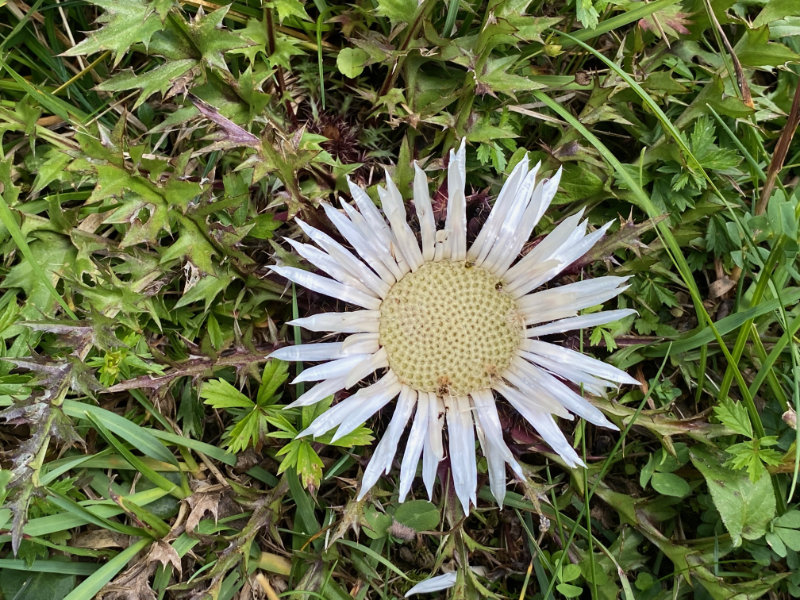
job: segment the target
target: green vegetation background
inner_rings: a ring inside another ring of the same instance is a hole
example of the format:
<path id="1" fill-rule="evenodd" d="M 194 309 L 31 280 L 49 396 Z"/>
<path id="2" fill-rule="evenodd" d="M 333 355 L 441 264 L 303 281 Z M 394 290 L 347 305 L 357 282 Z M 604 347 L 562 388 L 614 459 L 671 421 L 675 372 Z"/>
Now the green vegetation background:
<path id="1" fill-rule="evenodd" d="M 798 230 L 800 4 L 795 0 L 487 0 L 357 0 L 353 3 L 244 0 L 222 5 L 210 0 L 1 0 L 0 5 L 0 494 L 0 597 L 8 599 L 397 598 L 421 579 L 455 570 L 459 577 L 448 598 L 800 598 L 800 524 L 796 412 L 800 397 Z M 409 191 L 414 159 L 441 185 L 445 153 L 462 137 L 467 137 L 470 223 L 478 228 L 505 175 L 528 149 L 547 173 L 564 166 L 561 191 L 536 236 L 583 206 L 593 226 L 618 218 L 608 237 L 568 276 L 633 275 L 631 288 L 615 302 L 639 315 L 563 341 L 626 369 L 643 384 L 599 403 L 622 433 L 562 422 L 590 468 L 567 470 L 533 434 L 512 436 L 530 481 L 511 484 L 506 509 L 499 511 L 485 487 L 475 512 L 464 520 L 447 489 L 398 505 L 395 472 L 384 478 L 364 502 L 355 503 L 356 482 L 387 419 L 380 416 L 335 445 L 292 439 L 323 407 L 281 411 L 301 390 L 286 383 L 289 367 L 264 355 L 301 334 L 283 325 L 293 315 L 330 306 L 329 299 L 288 287 L 267 269 L 276 259 L 297 264 L 281 237 L 300 238 L 293 215 L 324 227 L 318 203 L 347 194 L 346 175 L 374 191 L 386 165 L 401 188 Z"/>

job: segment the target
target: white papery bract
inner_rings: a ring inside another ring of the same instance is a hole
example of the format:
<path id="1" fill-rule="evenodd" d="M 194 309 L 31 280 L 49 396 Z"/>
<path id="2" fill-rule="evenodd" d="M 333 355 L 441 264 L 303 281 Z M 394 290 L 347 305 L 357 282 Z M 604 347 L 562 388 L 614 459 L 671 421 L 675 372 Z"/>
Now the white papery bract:
<path id="1" fill-rule="evenodd" d="M 505 495 L 507 464 L 520 479 L 524 473 L 506 444 L 496 404 L 501 398 L 522 416 L 570 468 L 584 465 L 557 425 L 554 416 L 571 419 L 576 415 L 602 427 L 617 428 L 576 389 L 595 396 L 621 384 L 638 383 L 621 370 L 575 351 L 539 339 L 544 336 L 606 324 L 632 314 L 633 310 L 612 310 L 581 315 L 579 311 L 606 302 L 626 289 L 626 278 L 610 276 L 590 279 L 537 291 L 583 255 L 601 238 L 611 223 L 589 233 L 581 212 L 566 219 L 522 258 L 517 259 L 558 189 L 561 172 L 537 182 L 538 164 L 531 168 L 526 157 L 512 170 L 476 240 L 468 246 L 465 190 L 465 151 L 463 142 L 458 152 L 451 152 L 447 179 L 449 195 L 444 228 L 437 231 L 426 176 L 416 165 L 412 196 L 419 225 L 419 240 L 409 224 L 403 197 L 387 173 L 386 188 L 379 187 L 380 211 L 362 189 L 350 183 L 354 206 L 342 201 L 342 210 L 323 204 L 324 211 L 350 248 L 298 219 L 299 225 L 315 245 L 289 241 L 299 254 L 328 277 L 295 268 L 276 266 L 271 269 L 299 285 L 359 307 L 349 312 L 319 314 L 289 322 L 311 331 L 345 335 L 341 341 L 288 346 L 269 355 L 284 360 L 322 363 L 306 370 L 295 381 L 319 381 L 290 406 L 308 406 L 377 374 L 377 380 L 346 398 L 318 417 L 301 435 L 319 436 L 336 428 L 334 439 L 347 435 L 382 408 L 395 401 L 393 415 L 364 473 L 359 498 L 363 497 L 393 463 L 403 435 L 411 424 L 400 463 L 399 500 L 406 498 L 421 459 L 423 480 L 430 496 L 439 463 L 448 456 L 456 494 L 466 514 L 477 495 L 476 437 L 487 460 L 491 491 L 501 506 Z"/>

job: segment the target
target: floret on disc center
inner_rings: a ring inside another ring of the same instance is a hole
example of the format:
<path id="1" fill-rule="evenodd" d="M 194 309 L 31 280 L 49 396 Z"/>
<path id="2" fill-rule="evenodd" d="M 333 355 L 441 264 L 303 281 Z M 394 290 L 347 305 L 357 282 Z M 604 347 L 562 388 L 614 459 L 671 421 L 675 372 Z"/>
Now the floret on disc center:
<path id="1" fill-rule="evenodd" d="M 491 387 L 493 381 L 505 371 L 519 347 L 523 336 L 523 322 L 515 299 L 502 289 L 502 281 L 486 270 L 466 263 L 443 260 L 424 264 L 395 283 L 383 301 L 380 310 L 379 342 L 387 351 L 389 366 L 403 383 L 418 391 L 461 396 Z"/>

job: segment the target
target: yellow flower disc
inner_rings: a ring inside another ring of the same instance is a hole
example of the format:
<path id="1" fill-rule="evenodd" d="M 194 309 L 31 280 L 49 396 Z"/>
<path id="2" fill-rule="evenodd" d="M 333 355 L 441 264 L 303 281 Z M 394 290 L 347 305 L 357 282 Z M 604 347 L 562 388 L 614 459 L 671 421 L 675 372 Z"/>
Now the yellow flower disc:
<path id="1" fill-rule="evenodd" d="M 424 263 L 417 271 L 408 273 L 392 287 L 383 301 L 380 310 L 379 342 L 387 351 L 389 366 L 401 381 L 417 391 L 463 396 L 476 391 L 490 388 L 495 378 L 507 369 L 523 337 L 523 321 L 514 297 L 502 290 L 502 281 L 485 269 L 465 263 L 446 261 Z"/>

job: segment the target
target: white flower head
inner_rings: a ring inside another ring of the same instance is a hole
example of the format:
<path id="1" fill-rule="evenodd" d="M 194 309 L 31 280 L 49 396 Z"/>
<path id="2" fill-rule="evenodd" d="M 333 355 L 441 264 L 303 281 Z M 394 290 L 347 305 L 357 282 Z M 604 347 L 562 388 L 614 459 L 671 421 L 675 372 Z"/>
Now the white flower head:
<path id="1" fill-rule="evenodd" d="M 456 493 L 466 514 L 476 501 L 477 477 L 475 435 L 488 461 L 490 488 L 501 506 L 506 491 L 506 464 L 522 479 L 524 473 L 505 442 L 496 404 L 502 396 L 539 434 L 570 468 L 584 465 L 552 417 L 572 419 L 574 414 L 602 427 L 617 428 L 575 389 L 599 396 L 608 388 L 638 382 L 618 369 L 580 353 L 539 339 L 543 336 L 605 324 L 632 314 L 634 310 L 613 310 L 580 315 L 580 310 L 606 302 L 626 289 L 626 277 L 605 276 L 534 292 L 582 256 L 603 236 L 610 223 L 589 234 L 581 212 L 564 220 L 523 258 L 516 259 L 556 193 L 562 170 L 549 179 L 536 180 L 539 164 L 530 169 L 527 156 L 513 169 L 477 238 L 468 247 L 465 191 L 465 150 L 463 141 L 459 150 L 450 154 L 447 183 L 449 197 L 444 228 L 437 231 L 425 174 L 416 164 L 413 197 L 420 228 L 420 241 L 409 225 L 402 196 L 387 173 L 386 188 L 378 186 L 382 212 L 361 188 L 349 183 L 355 207 L 342 200 L 342 211 L 323 203 L 325 213 L 353 251 L 300 220 L 296 221 L 316 246 L 287 240 L 301 256 L 331 278 L 292 267 L 272 266 L 273 271 L 300 285 L 357 306 L 362 310 L 319 314 L 289 322 L 311 331 L 347 334 L 340 342 L 289 346 L 271 353 L 271 358 L 323 363 L 305 370 L 294 382 L 319 381 L 289 406 L 308 406 L 378 373 L 378 380 L 334 405 L 298 435 L 319 436 L 337 427 L 334 440 L 348 434 L 389 403 L 395 401 L 393 416 L 364 473 L 359 498 L 365 496 L 383 472 L 389 472 L 408 421 L 412 420 L 401 461 L 399 490 L 400 502 L 407 496 L 422 455 L 422 477 L 430 496 L 440 461 L 448 454 Z M 448 448 L 442 439 L 446 428 Z"/>

